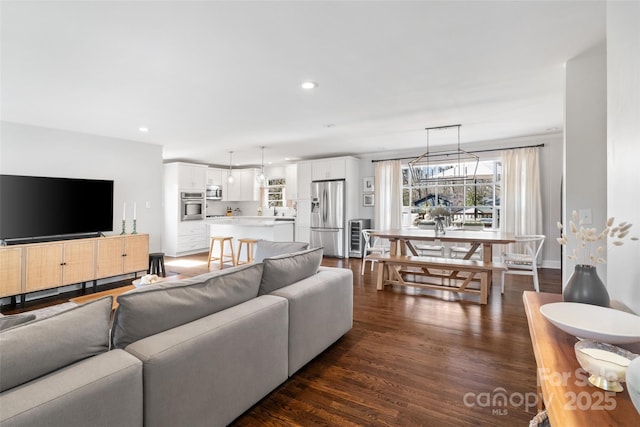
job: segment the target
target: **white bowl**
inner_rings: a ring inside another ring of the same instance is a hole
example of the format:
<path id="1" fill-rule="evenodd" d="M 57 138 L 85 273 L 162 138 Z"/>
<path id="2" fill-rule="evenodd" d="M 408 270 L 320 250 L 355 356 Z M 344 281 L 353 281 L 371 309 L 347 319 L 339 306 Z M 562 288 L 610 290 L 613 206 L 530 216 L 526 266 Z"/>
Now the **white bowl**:
<path id="1" fill-rule="evenodd" d="M 640 316 L 614 309 L 588 304 L 569 302 L 559 302 L 544 305 L 540 307 L 541 314 L 557 327 L 570 334 L 583 339 L 588 339 L 611 344 L 623 344 L 640 342 Z"/>
<path id="2" fill-rule="evenodd" d="M 629 365 L 638 355 L 631 352 L 615 346 L 590 340 L 578 341 L 574 346 L 576 357 L 582 368 L 591 374 L 588 381 L 595 386 L 605 390 L 619 392 L 623 391 L 623 387 L 620 383 L 626 381 L 626 372 Z"/>
<path id="3" fill-rule="evenodd" d="M 640 415 L 640 357 L 633 360 L 630 364 L 627 370 L 626 377 L 629 395 L 637 410 Z"/>

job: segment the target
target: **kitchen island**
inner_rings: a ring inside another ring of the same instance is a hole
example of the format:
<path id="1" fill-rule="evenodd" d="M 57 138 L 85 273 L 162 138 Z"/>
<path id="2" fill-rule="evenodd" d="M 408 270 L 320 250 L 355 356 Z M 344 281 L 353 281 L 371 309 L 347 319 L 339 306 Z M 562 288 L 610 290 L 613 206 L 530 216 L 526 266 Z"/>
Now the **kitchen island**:
<path id="1" fill-rule="evenodd" d="M 233 237 L 233 243 L 235 254 L 237 260 L 238 239 L 245 238 L 260 239 L 274 241 L 294 241 L 295 217 L 253 216 L 233 216 L 231 217 L 222 217 L 208 218 L 206 221 L 209 227 L 210 236 L 228 236 Z M 247 259 L 245 246 L 244 245 L 239 259 Z M 216 244 L 213 256 L 219 256 L 219 249 Z"/>

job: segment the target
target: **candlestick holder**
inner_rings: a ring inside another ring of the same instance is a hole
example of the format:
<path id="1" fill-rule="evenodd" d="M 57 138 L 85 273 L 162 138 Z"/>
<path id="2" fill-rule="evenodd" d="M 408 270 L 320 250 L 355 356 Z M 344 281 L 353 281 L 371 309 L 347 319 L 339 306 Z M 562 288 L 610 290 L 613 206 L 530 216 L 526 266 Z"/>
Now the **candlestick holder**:
<path id="1" fill-rule="evenodd" d="M 121 233 L 119 234 L 124 235 L 126 234 L 125 227 L 125 220 L 122 220 Z"/>
<path id="2" fill-rule="evenodd" d="M 131 234 L 137 234 L 136 226 L 137 220 L 135 219 L 133 219 L 133 229 Z"/>

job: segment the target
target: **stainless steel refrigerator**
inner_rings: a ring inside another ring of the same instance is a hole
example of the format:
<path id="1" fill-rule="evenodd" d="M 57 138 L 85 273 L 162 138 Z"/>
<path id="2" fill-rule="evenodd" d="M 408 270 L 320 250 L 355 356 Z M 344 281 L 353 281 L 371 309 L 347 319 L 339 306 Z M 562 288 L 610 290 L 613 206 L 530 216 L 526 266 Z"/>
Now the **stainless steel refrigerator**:
<path id="1" fill-rule="evenodd" d="M 328 256 L 338 257 L 342 258 L 345 257 L 345 180 L 335 180 L 333 181 L 314 181 L 311 185 L 311 247 L 323 247 L 323 255 Z"/>

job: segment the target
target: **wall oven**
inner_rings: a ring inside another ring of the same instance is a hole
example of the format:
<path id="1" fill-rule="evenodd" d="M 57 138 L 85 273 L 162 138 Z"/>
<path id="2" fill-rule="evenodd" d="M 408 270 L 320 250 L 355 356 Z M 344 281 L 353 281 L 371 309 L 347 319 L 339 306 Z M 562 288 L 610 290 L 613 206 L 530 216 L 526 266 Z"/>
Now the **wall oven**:
<path id="1" fill-rule="evenodd" d="M 181 221 L 194 220 L 203 220 L 205 217 L 205 194 L 202 192 L 181 192 Z"/>

